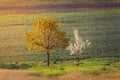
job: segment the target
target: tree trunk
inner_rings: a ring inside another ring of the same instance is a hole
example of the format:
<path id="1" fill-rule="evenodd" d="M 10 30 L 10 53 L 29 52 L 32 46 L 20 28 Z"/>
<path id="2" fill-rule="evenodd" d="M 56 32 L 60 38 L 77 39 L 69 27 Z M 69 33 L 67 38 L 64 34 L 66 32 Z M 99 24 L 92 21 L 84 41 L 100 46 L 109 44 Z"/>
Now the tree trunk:
<path id="1" fill-rule="evenodd" d="M 47 65 L 49 68 L 49 60 L 50 62 L 49 57 L 49 52 L 47 50 Z"/>
<path id="2" fill-rule="evenodd" d="M 78 53 L 77 58 L 77 64 L 75 65 L 79 66 L 80 64 L 80 58 Z"/>

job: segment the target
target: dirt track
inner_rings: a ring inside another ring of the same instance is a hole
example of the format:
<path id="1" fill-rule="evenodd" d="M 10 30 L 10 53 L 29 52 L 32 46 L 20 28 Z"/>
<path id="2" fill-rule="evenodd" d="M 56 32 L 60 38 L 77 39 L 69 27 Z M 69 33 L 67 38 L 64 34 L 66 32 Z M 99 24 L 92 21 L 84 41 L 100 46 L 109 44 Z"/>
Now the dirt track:
<path id="1" fill-rule="evenodd" d="M 4 7 L 0 7 L 0 11 L 13 11 L 24 12 L 22 11 L 26 12 L 30 12 L 37 11 L 39 12 L 50 11 L 54 12 L 52 11 L 77 11 L 83 9 L 81 10 L 86 9 L 99 9 L 114 8 L 120 8 L 120 4 L 118 3 L 110 3 L 108 4 L 93 4 L 95 5 L 91 4 L 69 4 L 55 5 L 43 5 L 29 6 L 22 6 L 10 7 L 6 6 Z"/>

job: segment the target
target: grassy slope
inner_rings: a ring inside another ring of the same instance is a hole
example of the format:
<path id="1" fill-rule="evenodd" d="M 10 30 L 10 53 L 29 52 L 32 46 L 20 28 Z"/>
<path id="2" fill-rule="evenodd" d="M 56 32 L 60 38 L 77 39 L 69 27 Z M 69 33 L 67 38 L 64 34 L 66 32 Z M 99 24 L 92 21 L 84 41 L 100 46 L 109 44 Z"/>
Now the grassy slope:
<path id="1" fill-rule="evenodd" d="M 0 15 L 1 18 L 0 19 L 0 42 L 1 46 L 0 47 L 0 60 L 4 62 L 5 61 L 12 61 L 18 53 L 19 56 L 18 56 L 20 60 L 39 60 L 41 55 L 37 54 L 28 53 L 25 47 L 24 38 L 24 32 L 25 32 L 31 29 L 33 21 L 40 17 L 46 17 L 57 18 L 59 22 L 61 22 L 63 25 L 63 30 L 67 32 L 68 36 L 72 38 L 70 39 L 73 40 L 73 33 L 71 33 L 74 27 L 75 27 L 79 28 L 80 34 L 81 35 L 83 39 L 88 39 L 92 42 L 91 47 L 87 49 L 84 53 L 85 53 L 90 56 L 94 57 L 95 56 L 99 57 L 100 56 L 109 56 L 113 57 L 114 56 L 118 57 L 119 55 L 120 49 L 120 40 L 119 42 L 120 36 L 120 26 L 119 28 L 120 22 L 120 10 L 115 9 L 111 10 L 105 10 L 91 11 L 71 13 L 51 13 L 33 14 L 24 14 L 16 15 L 18 14 L 8 15 Z M 58 55 L 56 55 L 60 58 L 62 56 Z M 60 54 L 64 52 L 59 52 L 59 54 Z M 64 56 L 67 57 L 71 57 L 69 56 Z M 66 55 L 68 55 L 67 53 Z"/>

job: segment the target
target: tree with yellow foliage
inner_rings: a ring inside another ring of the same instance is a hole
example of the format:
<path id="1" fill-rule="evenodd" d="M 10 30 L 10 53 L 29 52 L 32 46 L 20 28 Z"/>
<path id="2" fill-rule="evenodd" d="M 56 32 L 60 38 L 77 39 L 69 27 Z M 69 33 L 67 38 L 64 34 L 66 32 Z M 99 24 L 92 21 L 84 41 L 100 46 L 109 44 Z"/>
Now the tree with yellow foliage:
<path id="1" fill-rule="evenodd" d="M 47 66 L 49 66 L 49 60 L 50 62 L 49 58 L 49 55 L 55 53 L 56 53 L 55 47 L 56 48 L 66 48 L 69 44 L 69 38 L 66 37 L 66 33 L 61 30 L 61 24 L 59 24 L 55 19 L 45 18 L 41 18 L 43 19 L 39 19 L 34 22 L 34 26 L 32 30 L 33 31 L 26 32 L 25 35 L 26 39 L 25 42 L 26 40 L 28 50 L 41 51 L 45 51 L 47 55 Z"/>

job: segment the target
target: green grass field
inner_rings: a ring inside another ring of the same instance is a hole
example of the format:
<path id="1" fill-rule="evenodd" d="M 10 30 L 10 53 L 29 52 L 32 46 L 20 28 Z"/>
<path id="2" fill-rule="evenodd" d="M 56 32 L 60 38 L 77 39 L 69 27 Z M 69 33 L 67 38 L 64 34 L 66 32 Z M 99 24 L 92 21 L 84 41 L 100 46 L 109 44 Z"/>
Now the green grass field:
<path id="1" fill-rule="evenodd" d="M 20 61 L 38 61 L 44 58 L 45 55 L 41 55 L 41 53 L 28 52 L 26 48 L 25 49 L 24 34 L 25 32 L 30 30 L 33 26 L 33 23 L 36 19 L 44 17 L 56 18 L 58 21 L 58 22 L 62 23 L 63 29 L 63 30 L 67 32 L 67 36 L 70 37 L 72 42 L 73 42 L 74 39 L 72 31 L 74 28 L 75 27 L 79 29 L 79 32 L 81 36 L 84 40 L 87 39 L 89 39 L 92 43 L 90 47 L 86 49 L 82 55 L 81 54 L 81 58 L 96 57 L 119 57 L 120 55 L 120 40 L 119 42 L 120 36 L 120 26 L 119 28 L 120 22 L 120 10 L 118 9 L 113 9 L 111 10 L 101 10 L 89 11 L 65 13 L 49 13 L 31 14 L 20 14 L 0 15 L 1 19 L 0 17 L 0 45 L 1 43 L 0 50 L 0 62 L 13 62 L 16 57 L 17 56 Z M 52 55 L 51 58 L 55 58 L 57 59 L 62 58 L 62 55 L 64 55 L 64 58 L 70 58 L 75 56 L 69 56 L 69 52 L 63 51 L 58 50 L 58 54 L 56 55 Z"/>

